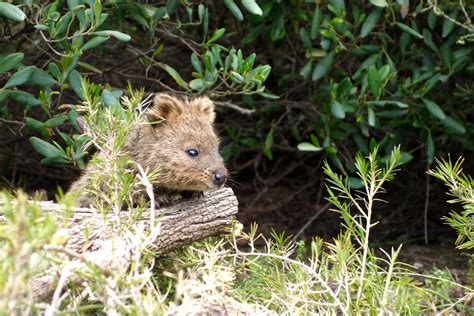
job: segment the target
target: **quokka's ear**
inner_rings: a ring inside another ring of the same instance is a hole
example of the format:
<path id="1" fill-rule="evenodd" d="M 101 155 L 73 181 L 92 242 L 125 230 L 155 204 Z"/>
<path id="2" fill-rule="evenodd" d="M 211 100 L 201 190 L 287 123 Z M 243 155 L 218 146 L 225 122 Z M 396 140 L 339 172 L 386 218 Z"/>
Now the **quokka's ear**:
<path id="1" fill-rule="evenodd" d="M 152 106 L 148 109 L 147 113 L 147 117 L 150 122 L 162 121 L 163 120 L 167 121 L 171 121 L 183 113 L 183 101 L 180 100 L 168 94 L 164 93 L 157 93 L 154 98 L 154 102 Z"/>
<path id="2" fill-rule="evenodd" d="M 202 115 L 203 114 L 206 119 L 207 119 L 209 123 L 213 123 L 215 119 L 214 105 L 212 101 L 207 97 L 200 97 L 193 99 L 190 103 L 190 105 L 195 108 L 193 109 L 198 112 L 198 113 Z"/>

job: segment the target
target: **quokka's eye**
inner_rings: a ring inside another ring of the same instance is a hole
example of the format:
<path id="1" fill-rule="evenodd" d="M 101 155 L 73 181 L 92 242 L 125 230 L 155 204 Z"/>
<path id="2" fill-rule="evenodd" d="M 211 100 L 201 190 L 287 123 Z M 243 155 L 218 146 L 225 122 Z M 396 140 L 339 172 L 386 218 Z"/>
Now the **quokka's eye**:
<path id="1" fill-rule="evenodd" d="M 193 158 L 198 156 L 199 154 L 198 150 L 194 149 L 188 149 L 190 150 L 186 150 L 186 152 L 190 157 L 194 157 Z"/>

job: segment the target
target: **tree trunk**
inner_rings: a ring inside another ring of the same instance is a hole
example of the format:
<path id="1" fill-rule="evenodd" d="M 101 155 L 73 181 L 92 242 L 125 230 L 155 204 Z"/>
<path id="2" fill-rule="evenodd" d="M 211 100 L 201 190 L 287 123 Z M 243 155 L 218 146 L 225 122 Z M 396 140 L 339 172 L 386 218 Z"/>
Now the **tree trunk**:
<path id="1" fill-rule="evenodd" d="M 65 269 L 70 274 L 69 281 L 80 282 L 80 280 L 69 271 L 82 269 L 88 261 L 95 264 L 101 269 L 105 271 L 125 273 L 129 267 L 132 254 L 130 243 L 124 239 L 123 229 L 133 227 L 131 231 L 150 228 L 152 214 L 150 208 L 137 216 L 132 214 L 137 212 L 122 211 L 118 214 L 110 214 L 104 217 L 98 210 L 86 208 L 74 208 L 69 218 L 65 218 L 65 207 L 48 201 L 39 203 L 45 211 L 52 212 L 59 222 L 65 224 L 62 232 L 68 240 L 63 248 L 51 247 L 50 250 L 63 252 L 70 256 L 75 257 Z M 156 253 L 161 254 L 210 236 L 221 234 L 232 225 L 238 210 L 238 202 L 231 188 L 223 188 L 218 190 L 207 192 L 201 197 L 182 201 L 174 205 L 157 209 L 154 216 L 159 226 L 157 235 L 152 237 L 152 250 Z M 33 279 L 32 286 L 38 298 L 46 298 L 51 296 L 57 287 L 62 286 L 58 282 L 58 274 L 64 275 L 65 270 L 60 271 L 47 271 Z M 127 223 L 134 223 L 128 227 Z"/>

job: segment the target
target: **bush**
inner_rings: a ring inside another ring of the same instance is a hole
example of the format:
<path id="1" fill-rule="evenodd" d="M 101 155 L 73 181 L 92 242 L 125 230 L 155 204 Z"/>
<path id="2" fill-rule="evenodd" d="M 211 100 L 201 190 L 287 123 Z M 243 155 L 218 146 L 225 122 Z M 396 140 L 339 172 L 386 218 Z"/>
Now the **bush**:
<path id="1" fill-rule="evenodd" d="M 463 174 L 462 166 L 464 159 L 460 158 L 453 164 L 450 159 L 446 160 L 437 161 L 437 166 L 428 172 L 431 175 L 443 181 L 449 189 L 449 195 L 455 198 L 449 201 L 451 203 L 461 203 L 463 207 L 463 211 L 459 213 L 457 212 L 452 212 L 449 217 L 445 218 L 446 222 L 458 232 L 458 238 L 456 243 L 460 249 L 470 249 L 474 248 L 474 224 L 473 220 L 474 212 L 474 183 L 471 176 Z"/>
<path id="2" fill-rule="evenodd" d="M 118 234 L 130 243 L 133 259 L 128 273 L 119 273 L 98 267 L 89 259 L 63 248 L 66 239 L 57 223 L 33 201 L 28 201 L 25 194 L 20 193 L 15 197 L 2 193 L 0 204 L 5 223 L 0 228 L 0 294 L 0 311 L 5 314 L 31 312 L 40 313 L 77 312 L 135 314 L 147 314 L 162 313 L 179 305 L 196 307 L 195 302 L 232 302 L 235 298 L 253 311 L 271 311 L 282 314 L 339 313 L 343 314 L 374 313 L 432 313 L 468 312 L 468 305 L 473 289 L 452 281 L 449 273 L 434 269 L 433 275 L 416 274 L 413 268 L 396 260 L 401 248 L 381 252 L 381 257 L 369 244 L 371 230 L 377 223 L 373 222 L 373 207 L 386 182 L 392 179 L 400 163 L 400 151 L 397 147 L 391 154 L 388 162 L 380 164 L 375 151 L 367 158 L 357 157 L 357 172 L 365 187 L 356 195 L 350 191 L 348 178 L 335 174 L 327 163 L 325 169 L 328 179 L 329 200 L 343 219 L 342 233 L 330 243 L 315 237 L 307 248 L 304 242 L 293 242 L 283 234 L 274 233 L 271 239 L 257 234 L 255 225 L 245 234 L 237 224 L 227 238 L 213 238 L 190 246 L 157 260 L 148 248 L 151 235 L 159 232 L 159 225 L 148 231 L 136 225 L 133 215 L 125 218 L 107 217 L 120 227 Z M 53 298 L 44 302 L 36 300 L 30 284 L 33 277 L 57 270 L 62 276 Z M 118 177 L 109 179 L 116 192 L 104 191 L 109 200 L 127 194 L 127 188 L 118 187 Z M 75 280 L 74 274 L 80 276 L 82 283 L 66 288 L 63 282 Z M 84 263 L 80 270 L 70 267 L 71 260 L 79 260 Z M 425 288 L 416 282 L 414 277 L 426 279 Z M 243 240 L 248 246 L 239 246 Z"/>
<path id="3" fill-rule="evenodd" d="M 472 29 L 468 17 L 474 6 L 466 4 L 460 9 L 457 1 L 420 3 L 375 1 L 370 2 L 333 0 L 323 3 L 264 1 L 226 1 L 222 4 L 168 0 L 165 5 L 155 6 L 134 1 L 127 2 L 75 0 L 64 3 L 48 1 L 16 1 L 12 4 L 2 3 L 3 15 L 0 19 L 4 26 L 0 72 L 4 79 L 0 90 L 1 114 L 7 124 L 26 125 L 34 135 L 29 142 L 44 157 L 42 164 L 53 165 L 71 163 L 82 169 L 87 151 L 77 123 L 77 105 L 85 100 L 80 79 L 84 77 L 112 84 L 101 92 L 100 100 L 108 106 L 115 104 L 125 90 L 124 83 L 113 76 L 119 76 L 150 87 L 194 94 L 207 94 L 216 99 L 224 97 L 233 103 L 224 101 L 218 104 L 245 113 L 257 112 L 257 125 L 229 121 L 223 154 L 228 159 L 237 159 L 242 148 L 260 148 L 267 159 L 272 159 L 274 145 L 293 146 L 305 151 L 324 151 L 343 173 L 355 171 L 352 156 L 357 150 L 366 155 L 377 145 L 386 158 L 395 145 L 402 144 L 402 161 L 410 161 L 414 152 L 424 147 L 426 163 L 430 165 L 436 152 L 458 142 L 467 150 L 473 150 L 472 124 L 469 119 L 471 108 L 463 105 L 472 103 Z M 264 84 L 272 67 L 272 75 L 266 91 Z M 245 53 L 234 46 L 247 48 Z"/>

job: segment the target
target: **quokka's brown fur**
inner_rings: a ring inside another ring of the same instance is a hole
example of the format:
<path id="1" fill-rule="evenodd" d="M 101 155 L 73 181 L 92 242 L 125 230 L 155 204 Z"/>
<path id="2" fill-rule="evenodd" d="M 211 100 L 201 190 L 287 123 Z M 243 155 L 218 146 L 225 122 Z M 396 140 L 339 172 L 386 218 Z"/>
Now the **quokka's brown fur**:
<path id="1" fill-rule="evenodd" d="M 132 129 L 123 150 L 134 163 L 132 168 L 137 171 L 137 164 L 141 165 L 145 170 L 158 170 L 158 174 L 153 181 L 154 190 L 160 194 L 171 194 L 183 191 L 205 191 L 223 186 L 228 176 L 223 160 L 218 151 L 219 141 L 213 128 L 213 124 L 215 117 L 214 106 L 211 100 L 206 97 L 202 97 L 191 99 L 179 99 L 164 93 L 160 93 L 155 96 L 153 105 L 146 111 L 142 122 Z M 87 166 L 82 176 L 72 186 L 69 192 L 75 196 L 79 206 L 89 206 L 95 198 L 85 190 L 94 172 L 101 172 L 97 166 Z"/>

